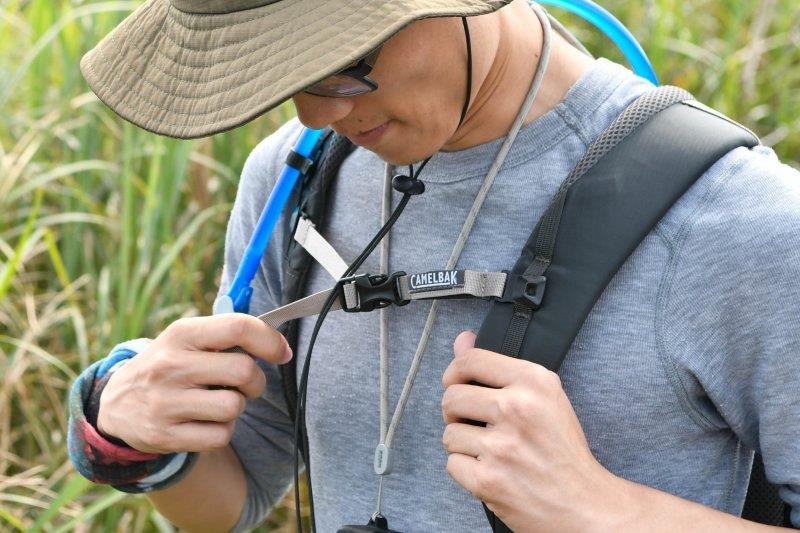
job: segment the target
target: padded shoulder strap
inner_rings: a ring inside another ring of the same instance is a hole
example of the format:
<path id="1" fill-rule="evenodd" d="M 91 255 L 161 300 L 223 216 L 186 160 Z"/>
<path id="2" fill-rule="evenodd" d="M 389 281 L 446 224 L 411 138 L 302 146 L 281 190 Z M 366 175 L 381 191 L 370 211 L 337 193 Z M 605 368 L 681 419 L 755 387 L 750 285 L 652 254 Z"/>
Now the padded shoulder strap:
<path id="1" fill-rule="evenodd" d="M 325 227 L 328 202 L 328 192 L 334 181 L 345 158 L 356 148 L 346 137 L 330 132 L 324 140 L 320 153 L 306 179 L 293 193 L 287 205 L 295 207 L 292 217 L 286 217 L 283 229 L 284 251 L 282 268 L 283 276 L 281 305 L 285 305 L 301 298 L 307 285 L 312 258 L 304 248 L 294 241 L 293 237 L 297 222 L 301 213 L 313 222 L 317 229 L 321 231 Z M 293 357 L 290 362 L 280 367 L 285 397 L 290 415 L 294 419 L 297 395 L 296 358 Z M 299 321 L 290 321 L 280 328 L 292 349 L 296 354 L 299 330 Z"/>
<path id="2" fill-rule="evenodd" d="M 592 146 L 561 187 L 523 249 L 514 271 L 529 282 L 529 288 L 544 292 L 540 306 L 534 309 L 521 303 L 493 302 L 478 335 L 476 346 L 541 364 L 551 370 L 557 371 L 588 314 L 612 277 L 643 239 L 670 208 L 713 164 L 730 151 L 741 146 L 752 147 L 760 143 L 755 135 L 721 115 L 692 100 L 687 92 L 671 87 L 663 87 L 645 95 L 632 104 Z M 509 528 L 484 506 L 493 532 L 508 533 Z"/>
<path id="3" fill-rule="evenodd" d="M 532 273 L 546 277 L 544 296 L 540 308 L 534 311 L 519 341 L 517 353 L 509 353 L 506 337 L 514 312 L 514 304 L 494 302 L 477 338 L 480 347 L 534 361 L 556 372 L 589 312 L 609 281 L 642 240 L 684 192 L 724 155 L 736 147 L 758 145 L 758 138 L 746 129 L 691 100 L 689 95 L 674 88 L 661 88 L 637 100 L 593 145 L 562 187 L 525 246 L 513 272 L 528 275 Z M 679 101 L 660 110 L 654 105 L 669 92 Z M 646 119 L 640 125 L 633 119 L 637 117 Z"/>

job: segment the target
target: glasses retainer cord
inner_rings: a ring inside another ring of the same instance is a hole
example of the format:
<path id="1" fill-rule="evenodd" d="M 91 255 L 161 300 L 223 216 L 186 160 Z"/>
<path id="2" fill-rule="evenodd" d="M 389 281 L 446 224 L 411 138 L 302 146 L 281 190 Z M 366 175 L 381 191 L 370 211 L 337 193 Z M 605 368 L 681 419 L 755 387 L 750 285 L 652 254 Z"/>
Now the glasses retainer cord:
<path id="1" fill-rule="evenodd" d="M 308 379 L 311 357 L 318 333 L 335 300 L 339 297 L 343 283 L 340 279 L 327 299 L 316 321 L 306 353 L 299 385 L 298 400 L 296 407 L 294 435 L 296 444 L 294 452 L 294 490 L 296 503 L 295 508 L 295 515 L 298 531 L 303 532 L 300 508 L 299 473 L 299 451 L 306 441 L 302 436 L 307 434 L 305 427 L 305 413 Z M 349 277 L 359 268 L 389 231 L 402 213 L 412 195 L 405 192 L 391 217 L 350 266 L 343 277 Z M 311 470 L 308 447 L 304 447 L 303 452 L 306 458 L 306 469 L 309 504 L 312 531 L 316 531 L 313 501 L 313 492 L 311 480 Z M 427 159 L 413 175 L 416 181 Z"/>

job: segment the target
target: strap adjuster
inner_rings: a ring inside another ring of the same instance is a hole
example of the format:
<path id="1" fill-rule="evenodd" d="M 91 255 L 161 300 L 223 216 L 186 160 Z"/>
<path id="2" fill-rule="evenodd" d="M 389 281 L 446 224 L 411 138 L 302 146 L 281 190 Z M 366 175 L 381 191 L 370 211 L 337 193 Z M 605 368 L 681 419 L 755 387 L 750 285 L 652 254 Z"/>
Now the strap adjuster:
<path id="1" fill-rule="evenodd" d="M 299 171 L 301 175 L 305 176 L 314 163 L 313 159 L 303 156 L 294 150 L 290 150 L 286 159 L 285 164 Z"/>
<path id="2" fill-rule="evenodd" d="M 392 304 L 399 306 L 407 305 L 410 300 L 405 300 L 401 297 L 401 293 L 399 281 L 400 277 L 407 275 L 402 270 L 388 275 L 381 274 L 377 275 L 362 274 L 341 279 L 344 284 L 340 297 L 342 309 L 347 312 L 370 312 L 376 309 L 385 308 Z"/>
<path id="3" fill-rule="evenodd" d="M 544 295 L 547 280 L 545 276 L 538 276 L 527 278 L 520 274 L 508 273 L 502 298 L 497 298 L 497 302 L 521 304 L 534 310 L 538 310 L 541 306 Z"/>

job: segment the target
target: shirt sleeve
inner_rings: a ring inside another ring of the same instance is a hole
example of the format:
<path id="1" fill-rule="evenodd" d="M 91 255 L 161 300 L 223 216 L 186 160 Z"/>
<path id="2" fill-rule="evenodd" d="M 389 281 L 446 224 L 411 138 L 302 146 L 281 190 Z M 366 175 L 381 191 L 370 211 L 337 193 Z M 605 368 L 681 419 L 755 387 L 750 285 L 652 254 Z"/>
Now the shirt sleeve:
<path id="1" fill-rule="evenodd" d="M 245 411 L 237 418 L 231 445 L 243 467 L 247 483 L 247 497 L 238 522 L 232 531 L 236 532 L 249 530 L 261 523 L 290 487 L 293 478 L 294 452 L 293 427 L 284 398 L 278 366 L 259 360 L 258 364 L 265 373 L 267 385 L 264 393 L 260 398 L 248 401 Z M 282 160 L 300 132 L 300 125 L 295 119 L 261 142 L 250 154 L 244 166 L 226 233 L 224 259 L 219 295 L 225 294 L 230 286 L 243 254 L 282 166 Z M 276 231 L 264 256 L 260 267 L 252 283 L 253 291 L 249 313 L 253 315 L 261 314 L 278 306 L 281 292 L 281 262 L 282 236 Z"/>
<path id="2" fill-rule="evenodd" d="M 772 150 L 761 147 L 751 150 L 739 149 L 728 155 L 711 170 L 710 184 L 693 215 L 676 232 L 665 312 L 664 331 L 671 357 L 687 378 L 686 390 L 691 390 L 690 380 L 697 384 L 700 391 L 689 398 L 698 418 L 712 428 L 731 431 L 748 447 L 762 454 L 768 480 L 779 487 L 780 497 L 792 507 L 791 518 L 794 527 L 800 527 L 800 417 L 800 329 L 797 325 L 800 317 L 800 172 L 780 163 Z"/>

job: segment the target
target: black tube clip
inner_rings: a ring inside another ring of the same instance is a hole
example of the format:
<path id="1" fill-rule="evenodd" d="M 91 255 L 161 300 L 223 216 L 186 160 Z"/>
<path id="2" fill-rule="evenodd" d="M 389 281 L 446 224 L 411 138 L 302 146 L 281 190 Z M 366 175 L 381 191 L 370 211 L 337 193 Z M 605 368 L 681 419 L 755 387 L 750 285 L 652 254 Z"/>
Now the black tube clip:
<path id="1" fill-rule="evenodd" d="M 422 194 L 425 190 L 425 184 L 416 178 L 404 175 L 395 175 L 392 180 L 392 185 L 395 190 L 403 194 L 416 195 Z"/>

